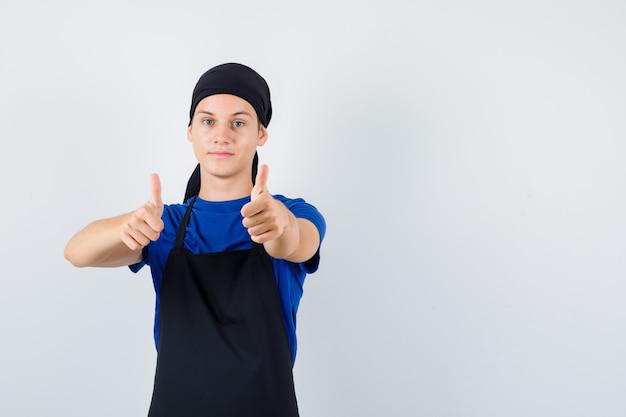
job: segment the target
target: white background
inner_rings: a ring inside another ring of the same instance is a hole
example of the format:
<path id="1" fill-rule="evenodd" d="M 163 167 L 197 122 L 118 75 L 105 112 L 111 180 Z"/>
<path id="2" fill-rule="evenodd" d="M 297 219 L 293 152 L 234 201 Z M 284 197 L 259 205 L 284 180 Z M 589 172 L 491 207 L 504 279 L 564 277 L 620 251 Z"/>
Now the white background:
<path id="1" fill-rule="evenodd" d="M 294 374 L 302 417 L 391 416 L 626 416 L 625 190 L 626 182 L 626 4 L 622 1 L 401 1 L 232 2 L 224 1 L 1 1 L 0 6 L 0 189 L 2 194 L 0 300 L 0 416 L 145 416 L 150 401 L 155 356 L 152 338 L 153 292 L 148 269 L 135 276 L 126 269 L 75 269 L 63 257 L 63 248 L 71 236 L 90 221 L 130 211 L 149 199 L 149 173 L 160 173 L 165 202 L 179 202 L 196 160 L 185 135 L 192 89 L 201 73 L 219 63 L 237 61 L 254 67 L 270 84 L 275 112 L 260 160 L 270 165 L 269 191 L 307 199 L 321 210 L 329 224 L 319 271 L 307 279 L 298 322 L 299 350 Z"/>

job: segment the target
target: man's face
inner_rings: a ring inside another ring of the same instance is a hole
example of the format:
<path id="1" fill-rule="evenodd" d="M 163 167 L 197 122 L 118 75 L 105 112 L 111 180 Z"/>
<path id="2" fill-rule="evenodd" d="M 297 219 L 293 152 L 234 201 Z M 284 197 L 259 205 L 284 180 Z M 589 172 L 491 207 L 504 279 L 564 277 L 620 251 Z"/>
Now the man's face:
<path id="1" fill-rule="evenodd" d="M 195 155 L 204 171 L 213 176 L 221 178 L 251 178 L 250 173 L 253 159 L 257 146 L 262 146 L 267 138 L 267 131 L 258 121 L 257 115 L 251 104 L 239 97 L 227 94 L 219 94 L 206 97 L 198 103 L 191 123 L 188 129 L 188 139 L 193 145 Z"/>

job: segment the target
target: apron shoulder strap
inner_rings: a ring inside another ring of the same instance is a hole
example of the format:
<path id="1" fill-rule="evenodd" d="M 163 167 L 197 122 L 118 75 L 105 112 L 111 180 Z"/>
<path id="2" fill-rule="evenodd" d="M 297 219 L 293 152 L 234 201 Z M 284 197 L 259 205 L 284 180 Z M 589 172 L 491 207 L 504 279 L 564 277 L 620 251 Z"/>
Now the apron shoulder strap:
<path id="1" fill-rule="evenodd" d="M 183 248 L 183 242 L 186 230 L 194 203 L 195 203 L 197 196 L 195 196 L 190 202 L 188 207 L 182 219 L 177 232 L 174 248 Z"/>

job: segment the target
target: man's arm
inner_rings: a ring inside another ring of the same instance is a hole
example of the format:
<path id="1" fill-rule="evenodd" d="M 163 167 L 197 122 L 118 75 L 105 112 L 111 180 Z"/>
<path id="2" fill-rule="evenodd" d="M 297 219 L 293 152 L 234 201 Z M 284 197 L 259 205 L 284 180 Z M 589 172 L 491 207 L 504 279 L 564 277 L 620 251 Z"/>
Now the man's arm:
<path id="1" fill-rule="evenodd" d="M 251 201 L 242 208 L 243 224 L 247 229 L 253 241 L 263 244 L 269 255 L 278 259 L 283 259 L 297 263 L 307 261 L 315 255 L 320 243 L 320 234 L 314 224 L 309 220 L 295 217 L 291 211 L 281 202 L 273 198 L 267 187 L 267 180 L 269 172 L 267 165 L 261 165 L 251 195 Z"/>
<path id="2" fill-rule="evenodd" d="M 74 266 L 81 267 L 91 266 L 110 267 L 130 265 L 141 261 L 142 249 L 151 241 L 157 240 L 163 228 L 162 216 L 163 210 L 160 181 L 158 175 L 153 174 L 151 178 L 151 199 L 138 209 L 132 212 L 111 218 L 94 221 L 71 238 L 64 250 L 64 255 Z"/>

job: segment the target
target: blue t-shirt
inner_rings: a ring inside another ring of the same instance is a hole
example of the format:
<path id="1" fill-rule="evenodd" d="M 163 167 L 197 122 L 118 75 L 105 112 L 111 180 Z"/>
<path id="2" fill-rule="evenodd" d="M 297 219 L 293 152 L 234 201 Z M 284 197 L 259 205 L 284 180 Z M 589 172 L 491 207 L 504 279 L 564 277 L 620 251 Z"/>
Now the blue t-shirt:
<path id="1" fill-rule="evenodd" d="M 252 242 L 247 230 L 242 223 L 241 208 L 250 201 L 250 197 L 230 201 L 216 202 L 205 201 L 198 197 L 192 209 L 184 240 L 184 247 L 194 254 L 232 251 L 252 248 Z M 292 361 L 295 361 L 297 345 L 296 332 L 296 314 L 303 291 L 303 285 L 306 274 L 316 272 L 319 262 L 319 250 L 312 259 L 303 263 L 294 263 L 284 260 L 271 258 L 273 265 L 283 313 L 283 317 L 292 355 Z M 158 240 L 150 243 L 143 250 L 141 262 L 130 267 L 133 272 L 137 272 L 146 264 L 150 266 L 156 297 L 154 332 L 155 344 L 158 346 L 160 290 L 165 265 L 169 252 L 173 247 L 179 225 L 191 200 L 183 204 L 165 205 L 162 217 L 164 228 Z M 315 207 L 301 199 L 289 199 L 281 195 L 273 195 L 274 198 L 282 202 L 296 217 L 310 220 L 317 228 L 320 235 L 320 244 L 324 236 L 326 227 L 324 218 Z"/>

